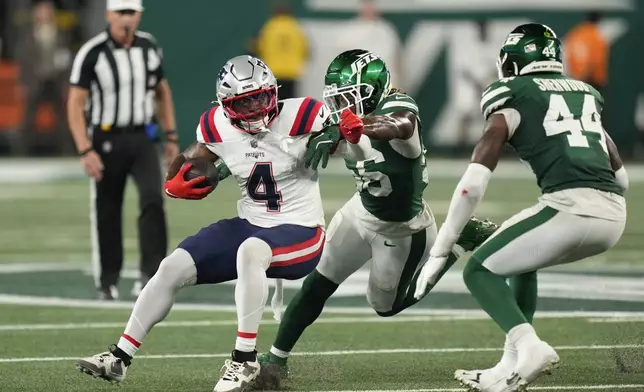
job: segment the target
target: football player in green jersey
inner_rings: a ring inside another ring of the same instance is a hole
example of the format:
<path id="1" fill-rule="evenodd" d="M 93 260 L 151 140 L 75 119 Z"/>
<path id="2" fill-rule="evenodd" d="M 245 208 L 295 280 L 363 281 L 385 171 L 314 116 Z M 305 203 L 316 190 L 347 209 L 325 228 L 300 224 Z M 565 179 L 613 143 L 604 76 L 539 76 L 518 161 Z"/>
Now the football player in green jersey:
<path id="1" fill-rule="evenodd" d="M 526 24 L 517 27 L 509 34 L 501 49 L 498 62 L 500 80 L 491 84 L 482 94 L 481 109 L 487 123 L 484 133 L 474 150 L 471 163 L 456 188 L 446 217 L 417 283 L 417 295 L 422 298 L 426 284 L 433 284 L 476 205 L 482 198 L 492 172 L 496 168 L 505 143 L 509 144 L 532 169 L 542 193 L 536 205 L 520 212 L 503 223 L 499 230 L 473 253 L 464 270 L 464 280 L 469 290 L 483 308 L 507 335 L 502 360 L 492 370 L 456 371 L 455 377 L 473 390 L 491 392 L 524 391 L 527 385 L 557 364 L 560 359 L 553 348 L 539 338 L 531 325 L 537 302 L 537 270 L 550 266 L 577 261 L 606 251 L 616 244 L 623 232 L 626 220 L 626 205 L 623 193 L 628 189 L 628 178 L 616 148 L 601 124 L 603 98 L 592 86 L 563 75 L 561 43 L 551 28 L 538 24 Z"/>
<path id="2" fill-rule="evenodd" d="M 309 162 L 315 167 L 321 159 L 323 168 L 330 152 L 343 156 L 347 167 L 353 174 L 357 183 L 355 195 L 335 214 L 328 227 L 324 250 L 318 268 L 306 278 L 301 289 L 289 304 L 270 352 L 261 356 L 263 378 L 286 374 L 286 359 L 306 327 L 314 322 L 320 314 L 326 301 L 347 278 L 371 260 L 367 297 L 369 303 L 378 314 L 385 317 L 394 315 L 419 301 L 423 297 L 414 298 L 414 283 L 436 237 L 436 227 L 432 212 L 422 196 L 428 180 L 417 104 L 411 97 L 390 87 L 389 71 L 383 61 L 373 53 L 363 50 L 352 50 L 343 53 L 334 59 L 328 68 L 325 79 L 324 99 L 337 123 L 311 138 L 309 145 Z M 441 277 L 457 259 L 457 254 L 472 250 L 479 245 L 497 229 L 497 225 L 471 218 L 455 243 L 448 262 L 440 273 Z"/>

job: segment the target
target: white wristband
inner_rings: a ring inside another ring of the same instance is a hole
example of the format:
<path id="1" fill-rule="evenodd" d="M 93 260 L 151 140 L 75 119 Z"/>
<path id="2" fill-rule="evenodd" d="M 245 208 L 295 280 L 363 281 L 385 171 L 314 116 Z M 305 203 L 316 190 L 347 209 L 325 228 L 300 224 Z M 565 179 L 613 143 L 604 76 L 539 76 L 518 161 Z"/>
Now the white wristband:
<path id="1" fill-rule="evenodd" d="M 462 177 L 457 186 L 452 197 L 446 219 L 439 232 L 431 253 L 432 256 L 443 256 L 449 253 L 459 237 L 462 230 L 472 216 L 478 203 L 483 196 L 492 173 L 489 168 L 477 163 L 471 163 Z"/>
<path id="2" fill-rule="evenodd" d="M 628 190 L 629 186 L 629 179 L 626 171 L 624 166 L 621 167 L 621 168 L 616 171 L 615 172 L 615 177 L 624 192 Z"/>

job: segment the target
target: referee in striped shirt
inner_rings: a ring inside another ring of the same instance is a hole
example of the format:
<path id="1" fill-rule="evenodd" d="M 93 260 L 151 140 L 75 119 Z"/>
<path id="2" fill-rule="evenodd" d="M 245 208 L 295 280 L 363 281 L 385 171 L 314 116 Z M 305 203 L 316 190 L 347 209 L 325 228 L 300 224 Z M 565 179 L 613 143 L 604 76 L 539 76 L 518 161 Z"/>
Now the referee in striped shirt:
<path id="1" fill-rule="evenodd" d="M 136 30 L 143 10 L 142 0 L 107 0 L 108 29 L 84 44 L 76 55 L 71 72 L 68 105 L 68 122 L 85 172 L 91 179 L 92 260 L 96 287 L 100 298 L 110 300 L 118 297 L 117 285 L 123 261 L 122 208 L 126 178 L 131 175 L 138 189 L 140 210 L 138 223 L 141 258 L 140 267 L 141 277 L 132 291 L 135 296 L 156 271 L 167 250 L 167 235 L 165 215 L 163 208 L 161 168 L 155 143 L 158 138 L 152 125 L 156 106 L 160 110 L 156 115 L 165 132 L 165 161 L 170 162 L 178 153 L 178 141 L 171 92 L 162 68 L 162 53 L 151 34 Z"/>

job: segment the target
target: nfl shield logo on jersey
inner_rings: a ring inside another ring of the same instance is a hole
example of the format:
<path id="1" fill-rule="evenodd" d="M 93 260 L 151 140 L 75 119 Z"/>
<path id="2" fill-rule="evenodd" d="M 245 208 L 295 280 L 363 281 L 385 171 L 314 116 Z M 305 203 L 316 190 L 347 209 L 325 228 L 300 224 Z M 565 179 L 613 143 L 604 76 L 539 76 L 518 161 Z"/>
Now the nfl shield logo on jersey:
<path id="1" fill-rule="evenodd" d="M 250 144 L 252 148 L 257 148 L 258 146 L 258 142 L 256 140 L 252 140 L 251 139 Z"/>

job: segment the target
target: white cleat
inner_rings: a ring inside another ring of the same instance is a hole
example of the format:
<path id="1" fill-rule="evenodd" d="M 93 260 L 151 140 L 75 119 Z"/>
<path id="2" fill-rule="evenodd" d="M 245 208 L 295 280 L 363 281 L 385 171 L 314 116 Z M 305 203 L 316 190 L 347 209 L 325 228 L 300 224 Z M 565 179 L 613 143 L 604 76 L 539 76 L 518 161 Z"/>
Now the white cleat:
<path id="1" fill-rule="evenodd" d="M 76 361 L 76 368 L 82 372 L 91 375 L 96 378 L 101 378 L 110 382 L 117 383 L 124 381 L 128 366 L 124 363 L 122 359 L 118 358 L 109 351 L 98 354 L 91 357 L 83 358 Z"/>
<path id="2" fill-rule="evenodd" d="M 226 360 L 222 370 L 225 370 L 222 378 L 218 381 L 213 390 L 213 392 L 242 392 L 250 390 L 252 382 L 260 375 L 260 365 L 258 361 L 240 363 L 232 360 Z"/>
<path id="3" fill-rule="evenodd" d="M 506 387 L 500 392 L 523 392 L 527 391 L 527 386 L 534 381 L 543 375 L 551 373 L 558 365 L 560 361 L 559 357 L 555 350 L 546 342 L 539 341 L 519 351 L 517 364 L 514 370 L 505 380 Z"/>
<path id="4" fill-rule="evenodd" d="M 470 391 L 485 392 L 501 392 L 506 385 L 505 381 L 507 377 L 511 372 L 510 370 L 504 370 L 497 367 L 483 370 L 464 370 L 460 369 L 455 372 L 454 377 L 459 383 Z"/>

